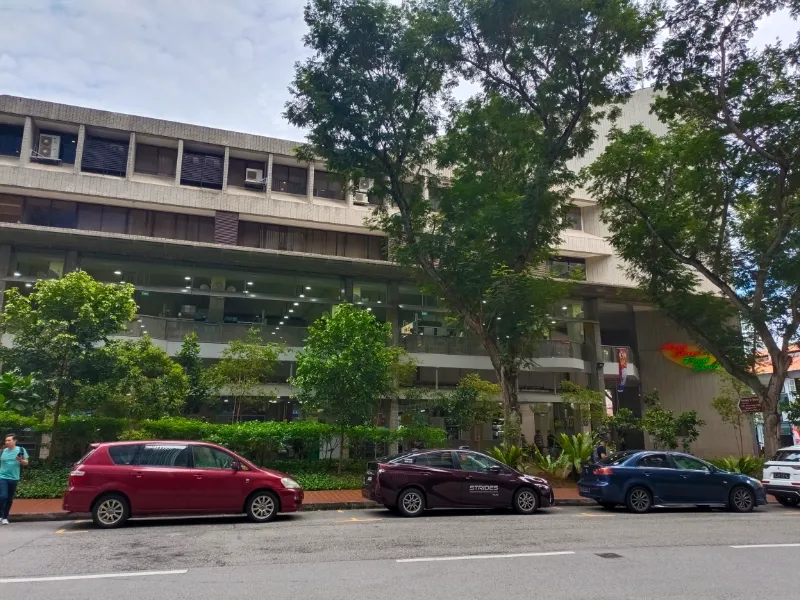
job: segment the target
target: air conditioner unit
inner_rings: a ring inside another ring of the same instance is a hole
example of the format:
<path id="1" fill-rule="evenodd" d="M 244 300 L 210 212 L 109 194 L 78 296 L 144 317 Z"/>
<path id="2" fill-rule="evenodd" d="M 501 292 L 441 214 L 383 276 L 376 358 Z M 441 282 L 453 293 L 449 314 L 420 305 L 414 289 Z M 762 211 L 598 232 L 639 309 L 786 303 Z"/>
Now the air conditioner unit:
<path id="1" fill-rule="evenodd" d="M 61 138 L 59 135 L 45 134 L 40 134 L 39 139 L 38 149 L 31 153 L 31 159 L 37 162 L 56 164 L 62 163 L 59 157 L 60 151 Z"/>
<path id="2" fill-rule="evenodd" d="M 264 178 L 262 169 L 248 168 L 246 170 L 245 179 L 246 183 L 262 183 Z"/>
<path id="3" fill-rule="evenodd" d="M 358 182 L 357 193 L 363 194 L 366 196 L 371 188 L 373 184 L 373 180 L 368 178 L 360 178 Z"/>
<path id="4" fill-rule="evenodd" d="M 368 194 L 360 192 L 355 192 L 353 199 L 353 204 L 361 206 L 366 206 L 369 204 L 368 199 Z"/>

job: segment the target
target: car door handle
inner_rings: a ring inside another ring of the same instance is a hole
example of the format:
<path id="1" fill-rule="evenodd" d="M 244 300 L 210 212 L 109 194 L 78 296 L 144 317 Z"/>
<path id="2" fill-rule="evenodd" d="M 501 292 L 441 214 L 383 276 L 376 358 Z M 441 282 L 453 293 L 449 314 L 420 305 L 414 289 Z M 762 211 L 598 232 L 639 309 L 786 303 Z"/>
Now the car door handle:
<path id="1" fill-rule="evenodd" d="M 470 475 L 468 475 L 467 474 L 466 479 L 470 480 L 474 478 Z"/>
<path id="2" fill-rule="evenodd" d="M 204 478 L 200 475 L 196 475 L 196 479 L 200 480 Z"/>
<path id="3" fill-rule="evenodd" d="M 651 472 L 644 472 L 644 475 L 648 477 L 651 475 Z"/>
<path id="4" fill-rule="evenodd" d="M 133 473 L 131 474 L 137 478 L 142 478 L 142 474 L 140 473 Z"/>
<path id="5" fill-rule="evenodd" d="M 429 476 L 431 474 L 427 472 L 426 472 L 421 473 L 425 476 Z"/>
<path id="6" fill-rule="evenodd" d="M 688 479 L 689 476 L 687 475 L 682 475 L 680 476 L 684 479 Z"/>

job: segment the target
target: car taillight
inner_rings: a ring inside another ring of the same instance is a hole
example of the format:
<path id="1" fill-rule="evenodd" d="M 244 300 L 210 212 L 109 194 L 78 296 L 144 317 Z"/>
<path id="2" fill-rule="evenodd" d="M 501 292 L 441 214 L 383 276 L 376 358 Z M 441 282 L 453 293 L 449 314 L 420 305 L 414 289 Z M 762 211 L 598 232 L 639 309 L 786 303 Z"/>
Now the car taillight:
<path id="1" fill-rule="evenodd" d="M 610 467 L 602 467 L 598 468 L 593 471 L 594 475 L 610 475 L 614 472 L 613 471 Z"/>

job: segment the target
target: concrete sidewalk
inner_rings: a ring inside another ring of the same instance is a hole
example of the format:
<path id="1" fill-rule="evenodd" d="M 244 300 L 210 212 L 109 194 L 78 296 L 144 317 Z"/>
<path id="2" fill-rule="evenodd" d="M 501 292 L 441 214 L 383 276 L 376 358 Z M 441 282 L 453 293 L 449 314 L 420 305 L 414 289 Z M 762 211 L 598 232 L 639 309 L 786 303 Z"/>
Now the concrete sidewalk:
<path id="1" fill-rule="evenodd" d="M 13 504 L 10 516 L 10 521 L 29 521 L 62 520 L 88 518 L 89 515 L 81 513 L 69 513 L 62 510 L 62 499 L 16 499 Z M 336 491 L 313 491 L 305 492 L 303 510 L 328 510 L 374 508 L 379 506 L 375 503 L 364 499 L 361 494 L 361 490 L 338 490 Z M 576 488 L 554 488 L 556 500 L 556 505 L 564 506 L 594 504 L 589 500 L 580 498 Z"/>

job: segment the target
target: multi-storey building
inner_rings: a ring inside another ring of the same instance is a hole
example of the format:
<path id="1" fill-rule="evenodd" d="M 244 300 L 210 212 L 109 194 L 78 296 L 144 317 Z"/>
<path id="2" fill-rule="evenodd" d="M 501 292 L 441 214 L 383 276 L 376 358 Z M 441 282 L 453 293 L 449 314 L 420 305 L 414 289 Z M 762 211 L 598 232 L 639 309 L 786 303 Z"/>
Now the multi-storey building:
<path id="1" fill-rule="evenodd" d="M 25 291 L 41 278 L 58 277 L 79 267 L 102 282 L 133 283 L 141 319 L 129 325 L 128 336 L 148 335 L 173 356 L 189 331 L 198 333 L 203 358 L 216 360 L 226 343 L 256 326 L 266 340 L 284 342 L 287 347 L 273 385 L 279 398 L 266 418 L 289 419 L 299 415 L 287 383 L 308 325 L 338 302 L 351 301 L 393 325 L 394 339 L 418 361 L 417 385 L 441 389 L 453 387 L 465 373 L 475 371 L 491 381 L 495 375 L 479 343 L 446 327 L 441 300 L 421 293 L 418 285 L 388 259 L 383 237 L 365 224 L 377 199 L 355 192 L 322 163 L 304 164 L 293 156 L 297 142 L 10 96 L 0 96 L 0 291 L 16 286 Z M 696 409 L 707 423 L 695 448 L 701 454 L 718 455 L 734 451 L 732 437 L 709 406 L 718 386 L 716 375 L 667 360 L 664 349 L 689 344 L 687 335 L 641 299 L 608 242 L 595 200 L 581 192 L 575 194 L 571 224 L 551 265 L 557 271 L 583 274 L 570 296 L 552 308 L 552 329 L 537 347 L 535 365 L 524 370 L 519 382 L 525 436 L 532 442 L 536 430 L 573 433 L 586 428 L 587 422 L 557 395 L 560 380 L 569 379 L 607 392 L 610 406 L 642 411 L 641 392 L 657 388 L 666 407 L 676 410 Z M 640 122 L 659 129 L 649 112 L 651 90 L 641 90 L 626 105 L 621 124 Z M 608 125 L 603 125 L 597 147 L 576 168 L 590 161 L 602 148 Z M 627 356 L 627 379 L 620 385 L 618 356 Z M 649 443 L 633 435 L 628 446 Z M 467 433 L 451 431 L 454 444 Z M 397 415 L 388 409 L 387 422 L 396 422 Z M 480 437 L 491 440 L 489 423 Z"/>

